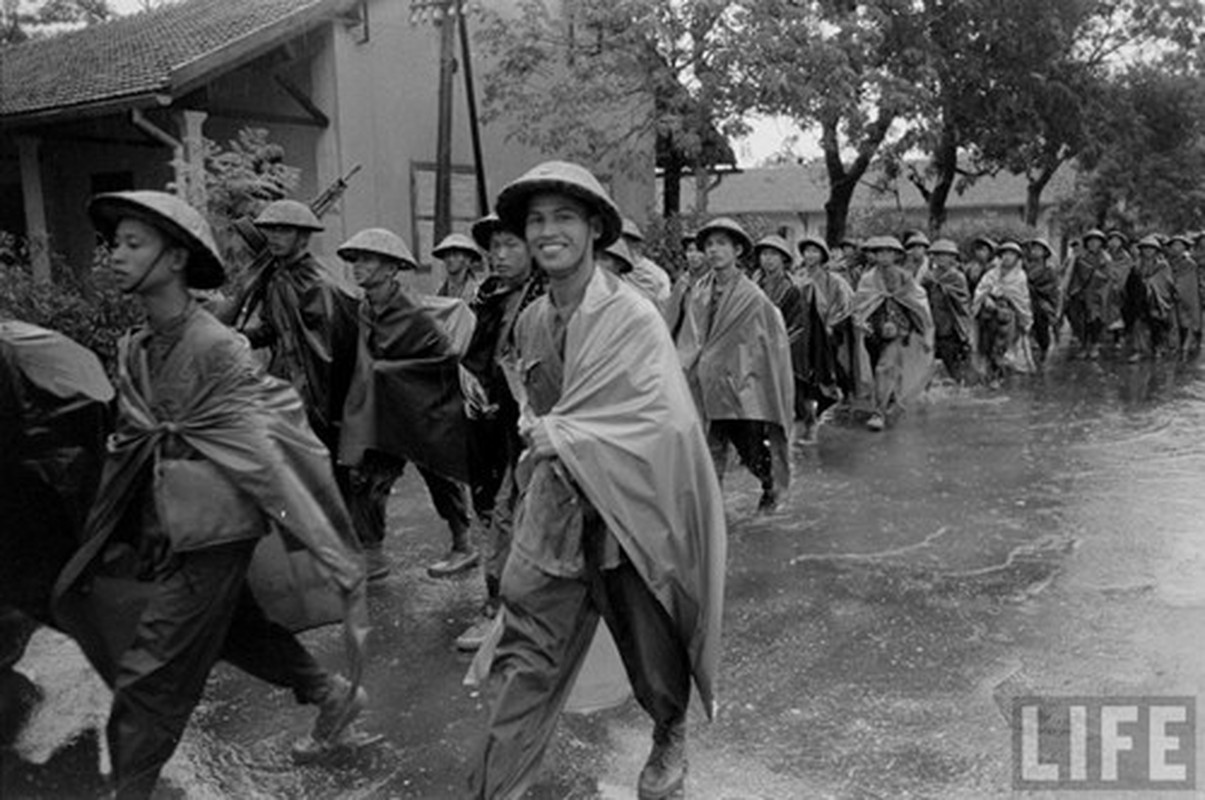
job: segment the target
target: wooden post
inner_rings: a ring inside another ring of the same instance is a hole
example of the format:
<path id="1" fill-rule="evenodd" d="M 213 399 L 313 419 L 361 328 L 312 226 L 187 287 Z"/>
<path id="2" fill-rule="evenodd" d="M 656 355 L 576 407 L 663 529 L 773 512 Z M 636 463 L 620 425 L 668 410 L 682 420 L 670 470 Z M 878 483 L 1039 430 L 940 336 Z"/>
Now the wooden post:
<path id="1" fill-rule="evenodd" d="M 452 122 L 452 104 L 453 78 L 456 67 L 454 47 L 455 43 L 456 23 L 455 15 L 459 13 L 459 0 L 443 0 L 438 21 L 440 28 L 440 73 L 438 103 L 437 148 L 437 166 L 435 193 L 434 246 L 451 232 Z"/>
<path id="2" fill-rule="evenodd" d="M 26 229 L 26 236 L 35 282 L 50 283 L 52 279 L 42 180 L 39 161 L 40 140 L 23 136 L 17 138 Z"/>
<path id="3" fill-rule="evenodd" d="M 177 183 L 182 189 L 180 193 L 191 205 L 202 210 L 206 207 L 207 199 L 204 164 L 204 146 L 203 125 L 208 115 L 205 111 L 190 109 L 179 111 L 178 124 L 182 146 L 179 156 L 182 163 L 177 172 Z"/>

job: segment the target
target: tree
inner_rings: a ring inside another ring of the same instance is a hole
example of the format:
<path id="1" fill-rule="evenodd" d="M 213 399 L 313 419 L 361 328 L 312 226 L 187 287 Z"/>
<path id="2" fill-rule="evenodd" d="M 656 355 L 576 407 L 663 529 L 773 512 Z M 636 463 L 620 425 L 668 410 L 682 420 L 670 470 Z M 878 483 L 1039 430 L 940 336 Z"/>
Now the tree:
<path id="1" fill-rule="evenodd" d="M 657 164 L 666 170 L 666 214 L 676 214 L 677 178 L 688 170 L 705 183 L 713 166 L 736 162 L 727 139 L 744 132 L 740 94 L 724 65 L 730 3 L 725 0 L 567 0 L 559 13 L 540 0 L 519 0 L 517 17 L 487 11 L 476 39 L 494 66 L 483 80 L 484 122 L 511 121 L 506 137 L 546 152 L 583 161 L 603 173 L 649 174 Z"/>
<path id="2" fill-rule="evenodd" d="M 114 16 L 107 0 L 42 0 L 38 3 L 27 0 L 0 0 L 0 47 L 20 43 L 34 37 L 48 35 L 65 26 L 88 25 L 104 21 Z"/>
<path id="3" fill-rule="evenodd" d="M 732 60 L 747 85 L 755 88 L 755 108 L 766 114 L 788 116 L 804 131 L 819 126 L 830 192 L 826 204 L 826 237 L 834 245 L 844 236 L 854 191 L 884 143 L 899 135 L 898 123 L 919 98 L 915 70 L 922 60 L 915 50 L 919 19 L 910 0 L 743 0 L 737 22 L 739 34 L 733 50 L 741 56 Z"/>

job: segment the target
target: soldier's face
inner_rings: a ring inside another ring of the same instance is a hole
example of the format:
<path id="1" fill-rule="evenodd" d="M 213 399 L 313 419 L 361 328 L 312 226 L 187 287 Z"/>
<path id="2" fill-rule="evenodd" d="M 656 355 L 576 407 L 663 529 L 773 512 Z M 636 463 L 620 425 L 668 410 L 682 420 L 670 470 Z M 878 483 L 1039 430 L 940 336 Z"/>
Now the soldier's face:
<path id="1" fill-rule="evenodd" d="M 709 265 L 704 254 L 699 248 L 696 242 L 690 240 L 685 247 L 685 255 L 689 271 L 693 274 L 697 274 L 707 269 Z"/>
<path id="2" fill-rule="evenodd" d="M 1086 248 L 1089 252 L 1096 253 L 1100 252 L 1103 248 L 1103 244 L 1102 240 L 1096 237 L 1093 237 L 1086 240 L 1085 245 Z"/>
<path id="3" fill-rule="evenodd" d="M 739 245 L 727 234 L 721 231 L 716 231 L 708 235 L 703 244 L 703 248 L 708 262 L 714 270 L 722 270 L 734 267 L 740 253 Z"/>
<path id="4" fill-rule="evenodd" d="M 814 245 L 806 245 L 802 251 L 802 258 L 805 264 L 810 267 L 816 266 L 822 263 L 824 255 L 822 250 L 818 247 Z"/>
<path id="5" fill-rule="evenodd" d="M 377 254 L 362 252 L 353 252 L 345 258 L 351 265 L 354 277 L 357 283 L 367 290 L 377 289 L 392 277 L 393 268 L 386 261 Z"/>
<path id="6" fill-rule="evenodd" d="M 1002 266 L 1006 269 L 1010 269 L 1016 266 L 1019 262 L 1020 257 L 1015 251 L 1009 250 L 1005 250 L 1000 257 Z"/>
<path id="7" fill-rule="evenodd" d="M 1179 256 L 1184 255 L 1187 251 L 1186 245 L 1181 241 L 1177 240 L 1172 242 L 1168 245 L 1168 249 L 1173 256 Z"/>
<path id="8" fill-rule="evenodd" d="M 883 248 L 871 251 L 871 256 L 876 266 L 883 267 L 887 267 L 895 265 L 899 256 L 897 251 L 887 248 Z"/>
<path id="9" fill-rule="evenodd" d="M 758 255 L 759 265 L 766 274 L 776 276 L 781 274 L 785 271 L 786 265 L 784 256 L 778 251 L 767 248 L 761 250 Z"/>
<path id="10" fill-rule="evenodd" d="M 309 233 L 299 229 L 290 227 L 266 226 L 260 229 L 266 240 L 268 250 L 271 255 L 279 259 L 290 259 L 302 253 L 308 245 Z"/>
<path id="11" fill-rule="evenodd" d="M 446 273 L 451 276 L 458 277 L 464 273 L 470 266 L 474 259 L 470 253 L 459 250 L 453 250 L 445 255 L 443 259 L 443 263 Z"/>
<path id="12" fill-rule="evenodd" d="M 518 236 L 507 231 L 499 231 L 492 235 L 490 243 L 490 255 L 494 273 L 503 281 L 509 285 L 517 285 L 523 283 L 530 273 L 531 263 L 531 255 L 525 242 Z"/>
<path id="13" fill-rule="evenodd" d="M 931 257 L 933 262 L 940 271 L 947 271 L 955 266 L 956 258 L 954 255 L 947 253 L 938 253 Z"/>
<path id="14" fill-rule="evenodd" d="M 111 252 L 110 266 L 118 278 L 119 288 L 124 292 L 145 294 L 179 279 L 188 258 L 180 248 L 173 247 L 171 242 L 152 226 L 136 219 L 127 218 L 120 221 L 115 231 Z"/>
<path id="15" fill-rule="evenodd" d="M 1028 254 L 1030 259 L 1036 263 L 1043 263 L 1046 259 L 1045 248 L 1038 244 L 1034 244 L 1029 247 Z"/>
<path id="16" fill-rule="evenodd" d="M 537 263 L 553 278 L 572 274 L 591 261 L 594 241 L 603 231 L 600 217 L 591 214 L 585 204 L 568 195 L 555 193 L 541 193 L 533 196 L 528 205 L 525 226 L 526 241 Z"/>

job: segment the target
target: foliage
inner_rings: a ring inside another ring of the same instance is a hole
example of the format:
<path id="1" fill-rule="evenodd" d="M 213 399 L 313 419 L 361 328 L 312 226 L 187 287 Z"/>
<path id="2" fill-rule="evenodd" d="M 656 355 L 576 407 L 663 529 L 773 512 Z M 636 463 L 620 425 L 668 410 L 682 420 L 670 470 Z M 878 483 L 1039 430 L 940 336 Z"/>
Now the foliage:
<path id="1" fill-rule="evenodd" d="M 714 0 L 581 0 L 572 4 L 547 4 L 542 0 L 519 0 L 517 16 L 488 10 L 476 38 L 491 66 L 483 81 L 483 122 L 508 121 L 507 138 L 548 153 L 586 163 L 600 175 L 650 175 L 654 167 L 650 154 L 665 168 L 702 170 L 735 160 L 726 138 L 746 131 L 739 87 L 723 61 L 731 49 L 723 43 L 729 32 L 726 1 Z"/>
<path id="2" fill-rule="evenodd" d="M 1061 220 L 1071 230 L 1082 231 L 1092 227 L 1119 226 L 1127 230 L 1155 229 L 1170 233 L 1205 227 L 1205 86 L 1199 73 L 1162 64 L 1134 66 L 1120 77 L 1107 93 L 1108 116 L 1095 124 L 1092 146 L 1082 154 L 1080 184 L 1073 200 L 1058 211 Z"/>
<path id="3" fill-rule="evenodd" d="M 59 331 L 94 351 L 112 373 L 118 339 L 125 331 L 142 320 L 143 314 L 140 304 L 133 298 L 121 293 L 108 266 L 108 252 L 103 248 L 97 248 L 91 268 L 84 272 L 84 277 L 74 282 L 39 283 L 35 281 L 27 259 L 0 266 L 0 317 L 10 317 Z M 15 243 L 14 236 L 0 233 L 0 242 Z M 62 264 L 63 268 L 55 271 L 65 276 L 74 273 Z"/>
<path id="4" fill-rule="evenodd" d="M 37 2 L 23 2 L 19 0 L 1 0 L 0 5 L 0 47 L 17 44 L 39 36 L 49 35 L 66 26 L 75 25 L 88 25 L 107 20 L 114 15 L 107 0 L 41 0 Z"/>

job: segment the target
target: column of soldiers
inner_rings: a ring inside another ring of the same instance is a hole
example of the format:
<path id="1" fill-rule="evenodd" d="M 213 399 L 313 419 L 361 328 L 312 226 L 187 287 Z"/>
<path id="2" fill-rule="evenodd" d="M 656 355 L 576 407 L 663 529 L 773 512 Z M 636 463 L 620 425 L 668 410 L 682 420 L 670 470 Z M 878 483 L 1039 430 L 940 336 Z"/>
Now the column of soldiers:
<path id="1" fill-rule="evenodd" d="M 471 797 L 516 797 L 530 784 L 601 619 L 611 632 L 636 698 L 654 721 L 652 749 L 637 782 L 641 798 L 669 797 L 686 779 L 685 718 L 693 683 L 710 717 L 719 644 L 726 538 L 720 486 L 733 451 L 760 484 L 759 512 L 774 512 L 790 485 L 789 442 L 813 443 L 827 410 L 842 403 L 872 431 L 880 431 L 931 383 L 936 360 L 956 382 L 981 376 L 991 384 L 1042 365 L 1066 317 L 1083 358 L 1096 358 L 1103 348 L 1140 357 L 1197 353 L 1201 345 L 1204 236 L 1143 237 L 1132 256 L 1121 232 L 1088 231 L 1078 252 L 1062 270 L 1048 241 L 972 241 L 965 263 L 955 242 L 914 232 L 842 241 L 836 253 L 819 237 L 753 239 L 737 220 L 720 216 L 681 238 L 687 268 L 674 278 L 643 254 L 643 236 L 587 169 L 549 161 L 505 187 L 492 214 L 433 248 L 447 278 L 433 297 L 411 291 L 405 275 L 419 266 L 407 242 L 387 228 L 362 229 L 336 249 L 359 288 L 347 287 L 308 250 L 322 223 L 305 205 L 285 199 L 268 205 L 254 222 L 265 247 L 257 270 L 235 302 L 210 312 L 197 294 L 221 286 L 227 274 L 207 222 L 180 199 L 158 192 L 122 192 L 94 197 L 89 209 L 123 289 L 143 302 L 148 322 L 124 338 L 118 358 L 114 428 L 89 509 L 64 514 L 59 525 L 84 545 L 66 555 L 52 593 L 29 590 L 31 613 L 72 633 L 115 694 L 107 734 L 118 798 L 148 797 L 181 736 L 215 662 L 222 658 L 318 707 L 313 730 L 294 750 L 299 760 L 370 741 L 354 725 L 369 700 L 362 686 L 366 581 L 387 577 L 388 496 L 407 464 L 414 463 L 451 535 L 449 551 L 426 572 L 441 579 L 481 566 L 486 598 L 481 615 L 456 641 L 463 650 L 483 649 L 495 695 L 491 718 L 469 772 Z M 350 656 L 348 677 L 324 671 L 293 634 L 299 629 L 342 621 Z M 14 367 L 0 377 L 0 405 L 12 417 L 37 381 Z M 7 449 L 4 475 L 18 484 L 32 476 L 23 438 Z M 34 346 L 41 334 L 13 327 L 0 355 Z M 110 424 L 99 413 L 90 425 L 93 434 Z"/>

